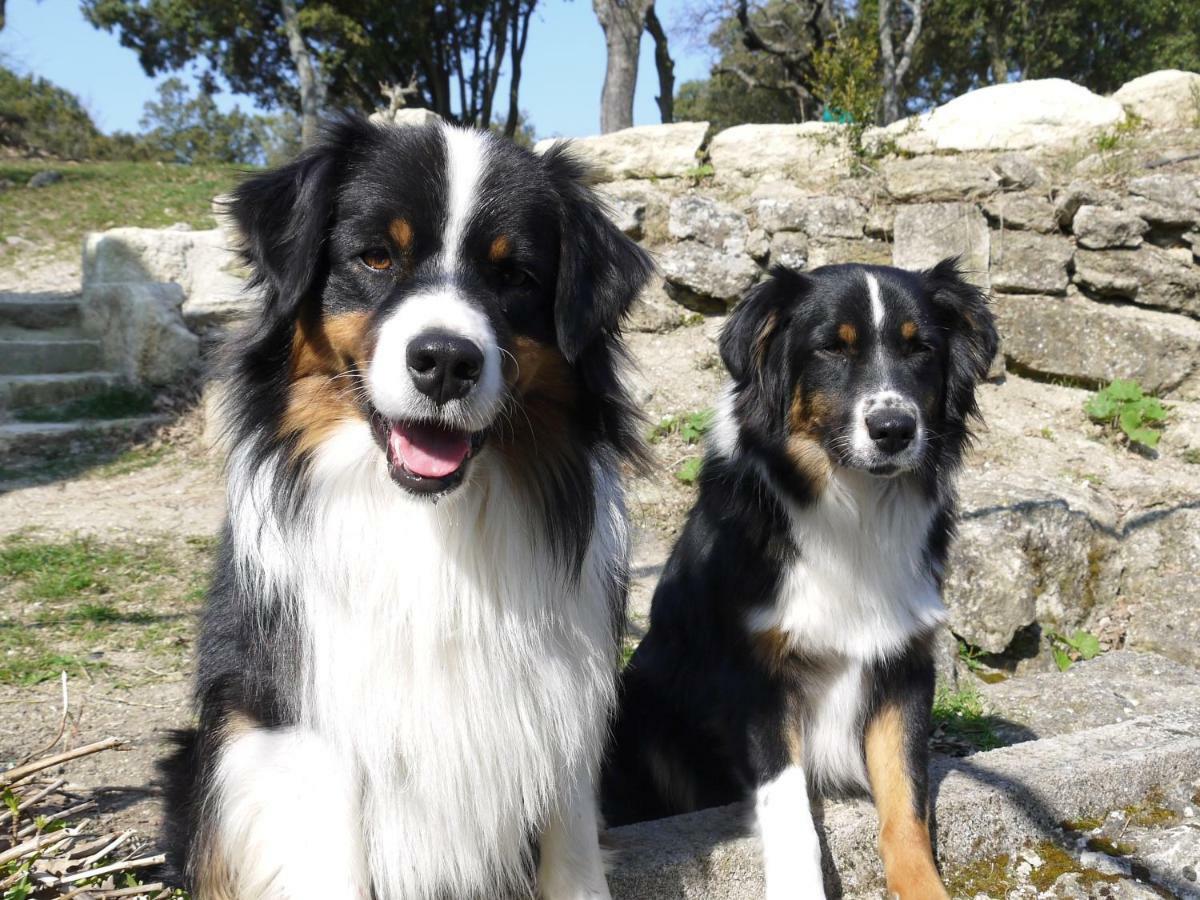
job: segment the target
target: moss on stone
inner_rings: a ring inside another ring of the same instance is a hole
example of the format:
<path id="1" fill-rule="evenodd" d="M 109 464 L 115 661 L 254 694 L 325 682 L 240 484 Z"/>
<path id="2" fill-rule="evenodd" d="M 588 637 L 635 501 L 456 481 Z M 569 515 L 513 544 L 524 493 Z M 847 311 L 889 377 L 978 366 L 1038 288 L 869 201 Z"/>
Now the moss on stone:
<path id="1" fill-rule="evenodd" d="M 947 874 L 945 878 L 946 887 L 952 897 L 972 897 L 980 893 L 992 896 L 1005 897 L 1013 885 L 1009 870 L 1011 858 L 1007 853 L 976 861 Z"/>

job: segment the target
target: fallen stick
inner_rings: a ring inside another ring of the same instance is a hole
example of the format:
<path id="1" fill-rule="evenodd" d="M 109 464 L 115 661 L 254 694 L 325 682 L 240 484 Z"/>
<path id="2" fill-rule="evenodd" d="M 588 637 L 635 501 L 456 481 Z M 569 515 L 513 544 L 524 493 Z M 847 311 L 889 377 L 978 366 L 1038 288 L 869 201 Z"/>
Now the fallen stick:
<path id="1" fill-rule="evenodd" d="M 0 773 L 0 788 L 9 787 L 38 772 L 78 758 L 111 749 L 121 749 L 125 747 L 125 742 L 116 738 L 109 738 L 28 763 Z"/>
<path id="2" fill-rule="evenodd" d="M 75 873 L 59 879 L 58 884 L 63 886 L 86 878 L 90 878 L 138 868 L 142 868 L 164 864 L 166 859 L 165 854 L 159 854 L 155 856 L 129 860 Z"/>
<path id="3" fill-rule="evenodd" d="M 61 787 L 66 783 L 66 779 L 58 779 L 40 791 L 34 794 L 27 799 L 21 800 L 17 808 L 18 813 L 22 812 L 32 805 L 55 791 Z M 7 810 L 0 814 L 0 825 L 2 825 L 12 818 L 12 812 Z"/>
<path id="4" fill-rule="evenodd" d="M 76 889 L 63 896 L 62 900 L 67 900 L 84 895 L 91 897 L 102 898 L 128 897 L 163 890 L 165 885 L 161 882 L 156 882 L 151 884 L 115 889 L 97 889 L 88 887 Z"/>
<path id="5" fill-rule="evenodd" d="M 26 826 L 17 832 L 17 837 L 21 838 L 37 831 L 44 830 L 46 825 L 86 810 L 95 808 L 97 804 L 95 800 L 89 800 L 42 818 L 40 823 L 36 821 Z"/>
<path id="6" fill-rule="evenodd" d="M 75 832 L 59 831 L 41 835 L 29 840 L 0 853 L 0 865 L 14 861 L 37 852 L 42 849 L 65 841 L 75 836 Z"/>

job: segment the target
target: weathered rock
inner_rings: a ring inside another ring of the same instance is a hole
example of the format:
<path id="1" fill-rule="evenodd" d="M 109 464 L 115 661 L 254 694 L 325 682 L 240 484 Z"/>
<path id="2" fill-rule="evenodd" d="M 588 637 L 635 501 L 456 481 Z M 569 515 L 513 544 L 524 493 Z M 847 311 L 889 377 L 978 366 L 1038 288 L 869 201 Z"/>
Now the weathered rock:
<path id="1" fill-rule="evenodd" d="M 90 283 L 83 288 L 81 311 L 85 332 L 99 336 L 102 344 L 106 368 L 118 372 L 131 381 L 160 385 L 170 383 L 186 373 L 199 358 L 199 340 L 185 325 L 181 310 L 184 299 L 183 289 L 175 283 Z"/>
<path id="2" fill-rule="evenodd" d="M 627 329 L 635 332 L 664 333 L 680 326 L 687 315 L 686 311 L 667 294 L 663 279 L 656 274 L 643 290 L 631 310 L 627 324 Z"/>
<path id="3" fill-rule="evenodd" d="M 890 240 L 894 237 L 895 209 L 892 205 L 876 205 L 871 208 L 864 224 L 864 232 L 868 237 L 886 240 Z"/>
<path id="4" fill-rule="evenodd" d="M 1119 197 L 1113 192 L 1084 181 L 1072 181 L 1067 187 L 1056 194 L 1055 201 L 1055 217 L 1059 226 L 1065 229 L 1069 229 L 1076 213 L 1080 207 L 1086 205 L 1115 207 L 1119 202 Z"/>
<path id="5" fill-rule="evenodd" d="M 1028 190 L 1041 187 L 1047 182 L 1046 174 L 1034 161 L 1024 154 L 1012 153 L 999 156 L 992 163 L 992 167 L 999 179 L 1000 185 L 1004 190 Z"/>
<path id="6" fill-rule="evenodd" d="M 972 91 L 912 120 L 902 120 L 883 129 L 874 129 L 865 137 L 869 144 L 891 139 L 903 151 L 914 153 L 1015 150 L 1069 144 L 1089 137 L 1098 131 L 1116 125 L 1125 118 L 1125 110 L 1117 101 L 1094 94 L 1083 87 L 1061 79 L 1042 79 L 992 85 Z"/>
<path id="7" fill-rule="evenodd" d="M 761 264 L 769 257 L 771 243 L 770 237 L 764 229 L 754 228 L 749 233 L 746 243 L 745 250 L 755 261 Z"/>
<path id="8" fill-rule="evenodd" d="M 898 267 L 912 269 L 927 268 L 948 257 L 958 256 L 965 274 L 974 283 L 985 289 L 989 288 L 990 234 L 985 217 L 973 203 L 931 203 L 901 207 L 896 211 L 893 262 Z"/>
<path id="9" fill-rule="evenodd" d="M 847 196 L 811 196 L 792 191 L 772 192 L 771 196 L 759 197 L 751 202 L 758 225 L 769 232 L 788 231 L 803 231 L 813 238 L 824 237 L 862 238 L 867 211 L 857 199 Z"/>
<path id="10" fill-rule="evenodd" d="M 369 120 L 373 123 L 383 125 L 392 125 L 402 127 L 422 127 L 436 124 L 441 121 L 441 117 L 433 111 L 428 109 L 411 107 L 403 107 L 393 110 L 380 110 L 370 115 Z"/>
<path id="11" fill-rule="evenodd" d="M 1137 115 L 1149 126 L 1155 128 L 1195 128 L 1200 112 L 1197 99 L 1200 94 L 1200 74 L 1176 70 L 1159 70 L 1129 81 L 1113 94 L 1112 98 Z"/>
<path id="12" fill-rule="evenodd" d="M 720 132 L 710 142 L 709 153 L 718 181 L 750 179 L 769 181 L 788 181 L 799 184 L 819 185 L 827 189 L 831 179 L 848 175 L 852 159 L 844 133 L 844 126 L 831 123 L 810 122 L 799 124 L 751 124 L 736 126 Z"/>
<path id="13" fill-rule="evenodd" d="M 1123 650 L 1104 653 L 1092 660 L 1078 662 L 1066 672 L 1037 673 L 992 684 L 978 684 L 987 712 L 1017 726 L 1012 728 L 997 724 L 998 736 L 1006 743 L 1075 732 L 1113 724 L 1142 716 L 1168 713 L 1178 705 L 1190 705 L 1200 702 L 1200 671 L 1153 653 Z"/>
<path id="14" fill-rule="evenodd" d="M 1072 230 L 1079 245 L 1088 249 L 1135 248 L 1142 244 L 1144 235 L 1149 227 L 1146 221 L 1132 213 L 1084 204 L 1075 214 L 1072 225 Z"/>
<path id="15" fill-rule="evenodd" d="M 963 520 L 949 560 L 945 593 L 952 631 L 973 645 L 997 653 L 1006 649 L 1020 629 L 1036 621 L 1078 625 L 1080 604 L 1090 607 L 1113 600 L 1117 586 L 1114 580 L 1105 580 L 1099 562 L 1105 555 L 1100 527 L 1116 520 L 1116 510 L 1088 491 L 1020 472 L 1006 471 L 998 473 L 970 472 L 963 483 Z"/>
<path id="16" fill-rule="evenodd" d="M 83 261 L 83 288 L 93 284 L 173 282 L 183 287 L 185 298 L 182 315 L 191 327 L 200 328 L 244 318 L 257 308 L 257 299 L 244 291 L 245 273 L 224 229 L 196 231 L 171 229 L 117 228 L 108 231 L 88 234 L 85 239 Z"/>
<path id="17" fill-rule="evenodd" d="M 1048 233 L 1057 230 L 1054 205 L 1043 197 L 1025 193 L 1004 193 L 988 198 L 984 203 L 984 210 L 995 225 L 1003 230 L 1020 229 Z"/>
<path id="18" fill-rule="evenodd" d="M 626 178 L 648 178 L 681 177 L 695 170 L 699 164 L 698 155 L 709 127 L 707 122 L 685 122 L 681 123 L 638 126 L 603 135 L 575 139 L 569 142 L 575 155 L 593 167 L 601 179 L 609 181 Z M 534 151 L 542 153 L 561 139 L 548 139 L 537 142 Z"/>
<path id="19" fill-rule="evenodd" d="M 997 296 L 994 306 L 1003 339 L 1004 352 L 1009 365 L 1047 375 L 1105 384 L 1116 378 L 1133 378 L 1150 392 L 1187 399 L 1200 399 L 1200 323 L 1174 315 L 1133 307 L 1094 303 L 1069 292 L 1066 298 L 1011 294 Z"/>
<path id="20" fill-rule="evenodd" d="M 1162 203 L 1183 205 L 1200 212 L 1200 178 L 1194 175 L 1168 174 L 1159 173 L 1131 180 L 1128 186 L 1131 193 Z"/>
<path id="21" fill-rule="evenodd" d="M 1175 231 L 1197 227 L 1200 223 L 1200 213 L 1186 206 L 1161 202 L 1140 197 L 1134 196 L 1124 199 L 1121 203 L 1121 208 L 1125 211 L 1141 218 L 1150 224 L 1153 230 L 1161 229 Z"/>
<path id="22" fill-rule="evenodd" d="M 62 173 L 56 170 L 44 170 L 36 173 L 31 177 L 27 183 L 27 187 L 33 189 L 43 188 L 61 182 L 63 178 Z"/>
<path id="23" fill-rule="evenodd" d="M 1075 260 L 1075 280 L 1081 287 L 1103 297 L 1128 299 L 1140 305 L 1165 309 L 1200 317 L 1200 269 L 1187 258 L 1181 259 L 1171 252 L 1146 243 L 1136 250 L 1078 251 Z"/>
<path id="24" fill-rule="evenodd" d="M 991 283 L 994 290 L 1009 293 L 1037 293 L 1060 294 L 1065 293 L 1069 282 L 1068 269 L 1074 251 L 1069 241 L 1061 236 L 1023 231 L 994 232 L 991 237 Z"/>
<path id="25" fill-rule="evenodd" d="M 771 239 L 769 260 L 772 265 L 782 265 L 797 269 L 804 269 L 808 264 L 809 242 L 808 236 L 801 232 L 778 232 Z"/>
<path id="26" fill-rule="evenodd" d="M 665 248 L 659 259 L 659 265 L 668 285 L 667 291 L 676 301 L 689 308 L 704 312 L 718 311 L 734 303 L 760 277 L 761 271 L 750 257 L 714 249 L 693 241 L 685 241 Z"/>
<path id="27" fill-rule="evenodd" d="M 933 764 L 939 861 L 946 871 L 1046 841 L 1060 822 L 1105 814 L 1111 809 L 1142 803 L 1153 791 L 1188 786 L 1200 761 L 1200 716 L 1190 707 L 1163 714 L 978 754 L 963 760 L 938 760 Z M 607 840 L 618 852 L 609 880 L 613 896 L 629 900 L 706 900 L 759 900 L 763 895 L 762 846 L 752 827 L 749 808 L 735 805 L 607 831 Z M 868 802 L 826 800 L 819 827 L 824 836 L 823 863 L 830 895 L 854 899 L 880 896 L 883 879 L 876 846 L 879 823 Z"/>
<path id="28" fill-rule="evenodd" d="M 643 234 L 643 227 L 646 211 L 646 203 L 613 196 L 606 196 L 600 195 L 610 219 L 622 233 L 635 240 L 639 240 Z"/>
<path id="29" fill-rule="evenodd" d="M 922 201 L 951 201 L 980 198 L 996 192 L 1000 186 L 999 178 L 995 172 L 980 163 L 961 157 L 930 156 L 907 159 L 901 158 L 888 160 L 882 169 L 886 189 L 893 198 L 901 202 Z"/>
<path id="30" fill-rule="evenodd" d="M 745 253 L 750 230 L 747 217 L 730 206 L 697 194 L 688 194 L 671 200 L 668 222 L 668 230 L 671 237 L 677 240 L 692 239 L 713 248 L 732 254 Z"/>
<path id="31" fill-rule="evenodd" d="M 1126 562 L 1122 583 L 1122 593 L 1129 605 L 1129 626 L 1126 643 L 1135 649 L 1152 650 L 1195 666 L 1200 666 L 1200 618 L 1187 611 L 1195 609 L 1196 576 L 1200 569 L 1200 512 L 1193 497 L 1163 509 L 1151 510 L 1125 524 L 1121 538 Z"/>
<path id="32" fill-rule="evenodd" d="M 858 263 L 870 265 L 890 265 L 892 257 L 892 245 L 882 241 L 869 239 L 857 240 L 841 238 L 831 238 L 825 239 L 809 238 L 808 269 L 826 265 L 845 263 Z"/>

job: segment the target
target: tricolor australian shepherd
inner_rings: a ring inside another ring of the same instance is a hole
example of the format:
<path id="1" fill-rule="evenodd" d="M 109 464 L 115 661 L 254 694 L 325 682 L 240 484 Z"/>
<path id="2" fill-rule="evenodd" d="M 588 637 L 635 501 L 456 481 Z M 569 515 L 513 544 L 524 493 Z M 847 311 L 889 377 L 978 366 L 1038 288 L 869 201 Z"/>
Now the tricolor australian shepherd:
<path id="1" fill-rule="evenodd" d="M 976 408 L 975 390 L 997 348 L 997 333 L 983 296 L 947 261 L 923 273 L 854 265 L 829 266 L 803 274 L 779 268 L 744 300 L 724 327 L 719 350 L 732 378 L 722 396 L 700 480 L 699 496 L 654 596 L 649 630 L 624 673 L 615 743 L 604 776 L 604 811 L 610 826 L 753 798 L 764 849 L 769 898 L 823 898 L 820 845 L 809 806 L 809 790 L 871 791 L 881 818 L 880 844 L 889 892 L 906 900 L 946 897 L 933 858 L 927 820 L 927 745 L 934 680 L 931 644 L 944 615 L 939 586 L 957 509 L 954 482 Z"/>
<path id="2" fill-rule="evenodd" d="M 256 326 L 237 346 L 228 388 L 231 423 L 227 526 L 200 637 L 196 696 L 200 722 L 168 763 L 168 845 L 194 898 L 381 899 L 608 898 L 598 845 L 594 786 L 612 705 L 627 571 L 627 537 L 618 466 L 640 454 L 637 426 L 620 380 L 620 322 L 649 272 L 648 258 L 608 222 L 569 155 L 554 149 L 541 157 L 483 133 L 448 127 L 396 129 L 345 119 L 293 163 L 243 182 L 230 206 L 264 304 Z"/>

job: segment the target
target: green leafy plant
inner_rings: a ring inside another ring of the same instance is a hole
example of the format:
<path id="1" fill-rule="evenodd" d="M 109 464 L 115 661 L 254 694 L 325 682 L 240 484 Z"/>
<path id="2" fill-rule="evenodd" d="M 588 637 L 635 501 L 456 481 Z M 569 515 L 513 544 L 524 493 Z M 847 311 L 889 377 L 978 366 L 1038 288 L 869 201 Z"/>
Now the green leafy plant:
<path id="1" fill-rule="evenodd" d="M 702 163 L 686 171 L 685 176 L 696 181 L 713 177 L 715 174 L 715 169 L 711 163 Z"/>
<path id="2" fill-rule="evenodd" d="M 1101 651 L 1099 640 L 1093 635 L 1084 631 L 1077 631 L 1074 635 L 1069 636 L 1056 632 L 1048 632 L 1047 637 L 1053 658 L 1059 670 L 1065 672 L 1078 660 L 1089 660 L 1097 656 Z"/>
<path id="3" fill-rule="evenodd" d="M 968 749 L 990 750 L 1003 745 L 995 730 L 992 717 L 986 713 L 982 696 L 974 685 L 968 684 L 955 691 L 943 685 L 938 688 L 935 695 L 932 713 L 933 722 L 943 741 L 969 745 Z"/>
<path id="4" fill-rule="evenodd" d="M 698 443 L 711 428 L 714 420 L 714 411 L 710 409 L 676 416 L 667 416 L 660 420 L 651 430 L 648 437 L 651 443 L 657 443 L 664 437 L 676 433 L 685 444 L 692 445 Z"/>
<path id="5" fill-rule="evenodd" d="M 1091 397 L 1084 405 L 1084 410 L 1092 421 L 1119 429 L 1130 441 L 1152 449 L 1159 443 L 1162 428 L 1167 416 L 1167 407 L 1157 398 L 1147 395 L 1136 381 L 1117 379 Z"/>
<path id="6" fill-rule="evenodd" d="M 675 470 L 675 477 L 681 482 L 688 485 L 694 484 L 698 480 L 702 466 L 702 458 L 698 456 L 693 456 L 684 460 L 682 464 Z"/>
<path id="7" fill-rule="evenodd" d="M 1144 121 L 1141 116 L 1127 109 L 1125 118 L 1113 128 L 1102 133 L 1094 139 L 1095 146 L 1101 153 L 1110 152 L 1119 148 L 1138 131 L 1142 128 Z"/>

